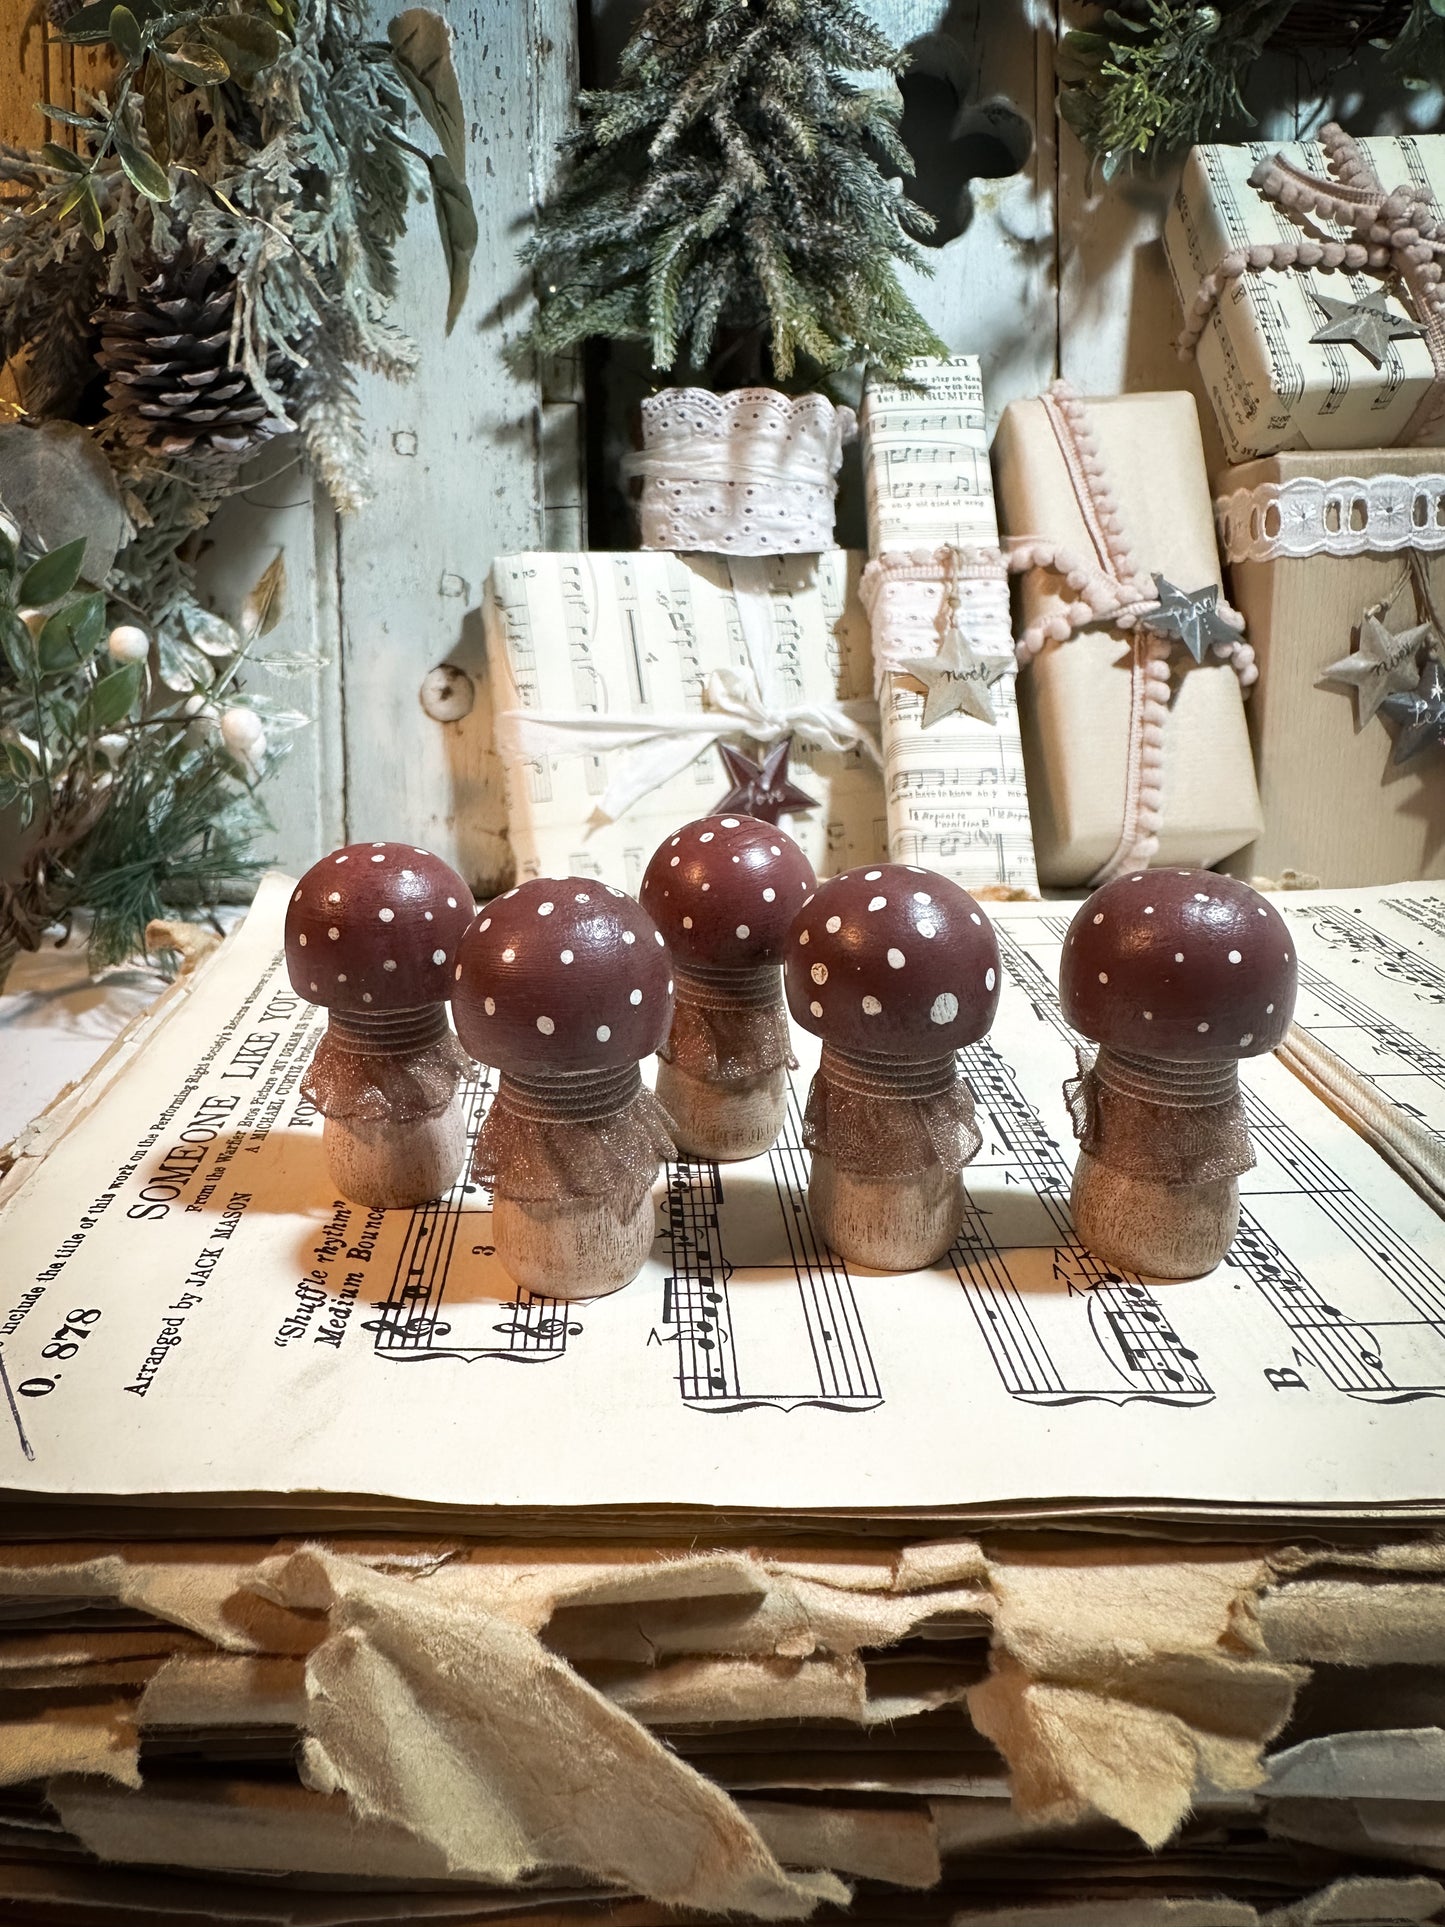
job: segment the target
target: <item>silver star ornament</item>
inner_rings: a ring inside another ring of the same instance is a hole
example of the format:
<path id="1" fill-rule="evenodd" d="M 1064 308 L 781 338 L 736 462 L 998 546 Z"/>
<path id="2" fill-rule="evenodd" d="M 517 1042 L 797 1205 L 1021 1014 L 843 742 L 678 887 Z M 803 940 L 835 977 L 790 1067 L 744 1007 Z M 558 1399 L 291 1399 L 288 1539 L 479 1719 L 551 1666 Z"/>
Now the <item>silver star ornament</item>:
<path id="1" fill-rule="evenodd" d="M 1403 763 L 1432 741 L 1438 746 L 1445 747 L 1445 669 L 1433 655 L 1427 662 L 1414 689 L 1407 693 L 1396 693 L 1385 696 L 1380 706 L 1384 714 L 1401 725 L 1392 756 L 1392 763 Z"/>
<path id="2" fill-rule="evenodd" d="M 1434 635 L 1433 625 L 1427 622 L 1401 632 L 1391 632 L 1377 613 L 1367 613 L 1360 622 L 1358 650 L 1326 666 L 1317 680 L 1316 687 L 1331 682 L 1349 684 L 1355 693 L 1357 733 L 1376 715 L 1387 695 L 1415 690 L 1418 679 L 1418 661 L 1421 650 L 1429 645 Z"/>
<path id="3" fill-rule="evenodd" d="M 978 655 L 967 636 L 954 626 L 947 631 L 936 655 L 900 663 L 903 672 L 924 684 L 924 708 L 920 726 L 925 729 L 960 710 L 992 726 L 998 722 L 989 691 L 1014 666 L 1012 657 L 989 657 Z"/>
<path id="4" fill-rule="evenodd" d="M 1160 606 L 1144 619 L 1155 632 L 1181 641 L 1196 664 L 1202 664 L 1206 650 L 1213 644 L 1233 644 L 1239 640 L 1238 631 L 1224 620 L 1218 610 L 1219 587 L 1213 583 L 1192 592 L 1182 591 L 1158 573 L 1153 578 Z"/>
<path id="5" fill-rule="evenodd" d="M 1392 341 L 1422 336 L 1422 327 L 1405 315 L 1389 309 L 1385 293 L 1377 289 L 1361 300 L 1348 302 L 1316 292 L 1312 287 L 1309 294 L 1328 319 L 1310 338 L 1312 343 L 1338 343 L 1357 347 L 1376 368 L 1382 367 Z"/>

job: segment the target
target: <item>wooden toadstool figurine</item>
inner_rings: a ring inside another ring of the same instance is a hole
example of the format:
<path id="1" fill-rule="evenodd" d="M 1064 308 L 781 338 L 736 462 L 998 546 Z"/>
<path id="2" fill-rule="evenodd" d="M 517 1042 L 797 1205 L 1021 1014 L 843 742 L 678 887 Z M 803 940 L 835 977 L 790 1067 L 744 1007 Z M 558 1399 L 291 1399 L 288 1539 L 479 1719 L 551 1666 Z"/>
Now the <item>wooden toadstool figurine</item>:
<path id="1" fill-rule="evenodd" d="M 394 842 L 347 845 L 320 860 L 301 879 L 287 908 L 284 952 L 291 983 L 298 995 L 329 1010 L 328 1026 L 301 1087 L 325 1119 L 323 1138 L 333 1183 L 344 1196 L 363 1206 L 409 1208 L 442 1195 L 455 1182 L 465 1157 L 465 1125 L 455 1091 L 470 1064 L 448 1025 L 446 1006 L 457 946 L 475 910 L 469 888 L 450 866 L 424 850 Z"/>
<path id="2" fill-rule="evenodd" d="M 498 1090 L 476 1145 L 472 1173 L 492 1190 L 494 1243 L 503 1265 L 519 1286 L 557 1298 L 592 1298 L 616 1290 L 636 1276 L 652 1246 L 655 1229 L 651 1190 L 661 1162 L 675 1152 L 666 1116 L 640 1078 L 639 1061 L 653 1054 L 668 1034 L 673 1008 L 673 970 L 664 939 L 647 913 L 623 892 L 592 878 L 532 879 L 484 906 L 461 942 L 452 989 L 458 1035 L 475 1058 L 500 1072 Z"/>
<path id="3" fill-rule="evenodd" d="M 997 1009 L 1000 981 L 999 954 L 992 926 L 972 897 L 948 879 L 914 866 L 887 865 L 852 870 L 822 884 L 792 925 L 783 970 L 793 1019 L 823 1040 L 822 1060 L 810 1091 L 803 1137 L 813 1155 L 808 1204 L 818 1231 L 845 1260 L 892 1271 L 934 1264 L 958 1235 L 966 1202 L 960 1172 L 979 1147 L 971 1092 L 959 1073 L 954 1052 L 986 1035 Z"/>
<path id="4" fill-rule="evenodd" d="M 1208 871 L 1171 869 L 1131 873 L 1103 885 L 1078 909 L 1065 942 L 1060 975 L 1062 1014 L 1098 1050 L 1079 1050 L 1080 1077 L 1065 1086 L 1081 1148 L 1072 1187 L 1072 1211 L 1079 1238 L 1096 1256 L 1123 1268 L 1166 1278 L 1203 1276 L 1222 1260 L 1236 1231 L 1239 1210 L 1237 1176 L 1255 1163 L 1238 1088 L 1237 1061 L 1275 1050 L 1290 1027 L 1298 971 L 1291 934 L 1278 912 L 1247 884 Z"/>
<path id="5" fill-rule="evenodd" d="M 792 918 L 817 888 L 813 867 L 793 840 L 773 825 L 749 816 L 713 815 L 688 824 L 655 851 L 642 881 L 641 900 L 662 931 L 675 962 L 676 1004 L 670 1035 L 660 1049 L 656 1094 L 673 1123 L 678 1148 L 689 1156 L 726 1161 L 761 1155 L 775 1141 L 786 1114 L 789 1069 L 794 1066 L 780 967 Z"/>

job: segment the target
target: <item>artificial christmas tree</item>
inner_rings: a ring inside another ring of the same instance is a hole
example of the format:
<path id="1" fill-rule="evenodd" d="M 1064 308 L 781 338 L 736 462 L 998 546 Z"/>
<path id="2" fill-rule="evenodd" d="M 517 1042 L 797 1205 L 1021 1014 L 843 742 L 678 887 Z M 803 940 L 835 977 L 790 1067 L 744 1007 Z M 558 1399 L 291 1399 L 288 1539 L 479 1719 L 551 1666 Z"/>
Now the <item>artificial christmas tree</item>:
<path id="1" fill-rule="evenodd" d="M 858 9 L 833 0 L 651 0 L 623 54 L 615 86 L 580 96 L 580 128 L 565 146 L 571 163 L 524 254 L 534 270 L 539 306 L 528 344 L 543 353 L 565 353 L 591 337 L 647 341 L 655 371 L 701 377 L 708 389 L 745 390 L 767 381 L 799 385 L 867 361 L 897 375 L 911 358 L 945 351 L 898 284 L 897 263 L 927 266 L 915 240 L 932 222 L 883 171 L 913 172 L 897 130 L 900 102 L 894 87 L 861 84 L 854 75 L 901 72 L 905 57 Z M 810 417 L 805 431 L 775 393 L 725 416 L 685 390 L 665 412 L 665 436 L 642 457 L 645 544 L 750 553 L 824 548 L 811 517 L 787 511 L 787 496 L 833 483 L 840 438 Z M 648 496 L 667 511 L 669 535 L 647 542 Z M 690 417 L 700 426 L 697 448 L 678 449 L 679 424 Z M 678 486 L 704 490 L 690 515 L 677 498 Z"/>

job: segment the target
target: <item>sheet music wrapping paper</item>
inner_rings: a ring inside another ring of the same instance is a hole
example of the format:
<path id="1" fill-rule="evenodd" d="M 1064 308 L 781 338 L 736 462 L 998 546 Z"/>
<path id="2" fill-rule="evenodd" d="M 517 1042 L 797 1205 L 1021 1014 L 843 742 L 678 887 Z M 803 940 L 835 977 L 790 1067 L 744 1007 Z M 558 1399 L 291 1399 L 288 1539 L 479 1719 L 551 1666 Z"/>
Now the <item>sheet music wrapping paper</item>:
<path id="1" fill-rule="evenodd" d="M 754 589 L 769 632 L 766 647 L 780 698 L 786 705 L 872 698 L 868 631 L 857 593 L 862 557 L 836 549 L 815 557 L 779 556 L 732 562 L 717 556 L 645 552 L 535 553 L 499 558 L 488 580 L 485 615 L 497 711 L 572 711 L 622 719 L 683 712 L 705 716 L 704 689 L 713 670 L 749 666 L 735 577 Z M 621 762 L 633 751 L 591 748 L 580 736 L 576 750 L 503 755 L 511 840 L 520 877 L 591 874 L 635 893 L 653 848 L 682 824 L 709 812 L 729 787 L 720 759 L 711 746 L 611 823 L 599 817 L 598 806 Z M 794 738 L 792 773 L 821 807 L 785 823 L 821 875 L 879 859 L 887 850 L 879 767 L 860 750 L 817 751 Z"/>
<path id="2" fill-rule="evenodd" d="M 1390 286 L 1375 274 L 1269 269 L 1244 273 L 1225 288 L 1196 347 L 1197 364 L 1232 463 L 1286 449 L 1380 448 L 1396 444 L 1435 375 L 1425 341 L 1411 337 L 1391 342 L 1378 369 L 1353 345 L 1310 342 L 1327 317 L 1310 292 L 1352 303 Z M 1318 177 L 1330 171 L 1319 142 L 1260 142 L 1205 146 L 1191 149 L 1164 232 L 1164 247 L 1183 312 L 1187 312 L 1202 281 L 1233 250 L 1302 239 L 1302 228 L 1248 185 L 1254 167 L 1280 153 Z M 1386 190 L 1407 182 L 1445 208 L 1445 139 L 1439 136 L 1371 137 L 1360 142 Z M 1357 237 L 1335 222 L 1311 216 L 1309 232 L 1348 242 Z M 1391 312 L 1402 313 L 1397 296 L 1391 295 Z"/>
<path id="3" fill-rule="evenodd" d="M 978 357 L 961 356 L 945 361 L 921 360 L 910 365 L 911 387 L 870 380 L 860 413 L 870 548 L 873 557 L 871 618 L 878 655 L 932 654 L 942 637 L 947 584 L 878 570 L 879 558 L 954 546 L 996 550 L 999 541 Z M 997 883 L 1038 890 L 1012 671 L 990 691 L 998 726 L 958 713 L 922 730 L 923 697 L 893 675 L 878 677 L 890 855 L 934 869 L 971 888 Z M 968 633 L 985 655 L 1012 656 L 1013 642 L 1006 583 L 991 598 L 978 597 L 968 613 Z"/>
<path id="4" fill-rule="evenodd" d="M 1005 983 L 995 1031 L 963 1055 L 983 1130 L 964 1231 L 947 1260 L 925 1274 L 854 1275 L 819 1243 L 808 1216 L 800 1124 L 812 1049 L 802 1036 L 786 1131 L 768 1156 L 738 1167 L 674 1163 L 659 1182 L 659 1238 L 641 1276 L 612 1298 L 570 1305 L 516 1290 L 494 1258 L 488 1197 L 468 1184 L 418 1211 L 369 1212 L 334 1197 L 317 1119 L 298 1087 L 325 1016 L 293 996 L 279 951 L 288 879 L 269 879 L 238 938 L 176 995 L 143 1044 L 47 1154 L 0 1215 L 6 1286 L 0 1317 L 0 1483 L 11 1495 L 210 1495 L 217 1502 L 340 1493 L 446 1505 L 471 1518 L 499 1508 L 686 1507 L 845 1515 L 883 1508 L 915 1515 L 1067 1505 L 1167 1511 L 1242 1506 L 1294 1515 L 1404 1515 L 1445 1493 L 1445 1240 L 1440 1219 L 1353 1131 L 1272 1058 L 1241 1066 L 1258 1166 L 1244 1177 L 1240 1239 L 1210 1278 L 1172 1286 L 1109 1270 L 1078 1245 L 1067 1212 L 1073 1140 L 1060 1092 L 1074 1056 L 1053 990 L 1067 906 L 999 905 Z M 465 1093 L 473 1130 L 488 1096 L 480 1071 Z M 1445 939 L 1433 931 L 1420 955 L 1445 970 Z"/>

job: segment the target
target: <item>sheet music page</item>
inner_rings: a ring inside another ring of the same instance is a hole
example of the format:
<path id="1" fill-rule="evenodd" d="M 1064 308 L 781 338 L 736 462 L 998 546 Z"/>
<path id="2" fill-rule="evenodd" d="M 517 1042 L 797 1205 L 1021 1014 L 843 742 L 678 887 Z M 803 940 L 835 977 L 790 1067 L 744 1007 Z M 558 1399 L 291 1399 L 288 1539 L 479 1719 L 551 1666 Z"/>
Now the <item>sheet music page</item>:
<path id="1" fill-rule="evenodd" d="M 465 1181 L 433 1207 L 372 1213 L 338 1199 L 327 1178 L 319 1121 L 297 1089 L 325 1017 L 292 994 L 278 950 L 289 881 L 269 879 L 241 932 L 0 1214 L 6 1288 L 0 1308 L 0 1485 L 29 1494 L 373 1494 L 474 1508 L 662 1504 L 769 1509 L 941 1508 L 1042 1499 L 1243 1502 L 1385 1510 L 1445 1492 L 1445 1238 L 1439 1217 L 1276 1061 L 1251 1060 L 1243 1078 L 1258 1164 L 1244 1179 L 1240 1241 L 1211 1278 L 1167 1285 L 1109 1271 L 1074 1240 L 1066 1205 L 1072 1150 L 1060 1088 L 1074 1055 L 1052 992 L 1067 906 L 1011 905 L 997 920 L 1007 977 L 993 1035 L 964 1054 L 984 1130 L 965 1231 L 948 1261 L 921 1275 L 854 1274 L 820 1245 L 810 1224 L 799 1132 L 812 1040 L 806 1039 L 784 1138 L 767 1157 L 734 1168 L 679 1162 L 659 1185 L 659 1239 L 641 1276 L 612 1298 L 567 1305 L 515 1289 L 494 1257 L 488 1197 Z M 480 1071 L 466 1093 L 473 1126 L 487 1097 Z"/>
<path id="2" fill-rule="evenodd" d="M 705 713 L 704 688 L 713 669 L 746 667 L 748 661 L 727 559 L 708 555 L 600 552 L 525 554 L 498 559 L 489 578 L 486 610 L 489 656 L 498 681 L 496 708 L 622 716 Z M 622 751 L 540 752 L 505 765 L 510 834 L 520 877 L 573 874 L 599 877 L 635 893 L 653 849 L 683 823 L 710 812 L 730 787 L 719 754 L 709 745 L 685 769 L 649 793 L 615 822 L 597 821 L 598 806 Z M 773 666 L 783 704 L 872 697 L 868 627 L 857 593 L 862 557 L 835 549 L 817 557 L 771 556 L 749 572 L 764 581 Z M 877 860 L 887 852 L 881 773 L 862 751 L 816 752 L 795 738 L 791 772 L 820 807 L 785 824 L 822 875 Z"/>
<path id="3" fill-rule="evenodd" d="M 1038 888 L 1013 676 L 1010 670 L 990 691 L 997 726 L 958 712 L 922 730 L 923 696 L 894 675 L 887 677 L 881 702 L 890 854 L 894 860 L 932 867 L 970 888 L 995 881 L 1034 891 Z M 910 365 L 911 386 L 869 380 L 861 413 L 870 551 L 874 557 L 942 546 L 997 548 L 999 540 L 978 357 L 961 356 L 945 361 L 921 360 Z M 874 637 L 901 620 L 920 657 L 934 652 L 941 638 L 945 591 L 885 579 L 873 610 Z M 1012 657 L 1013 643 L 1006 586 L 1001 586 L 991 612 L 968 623 L 984 654 Z"/>

